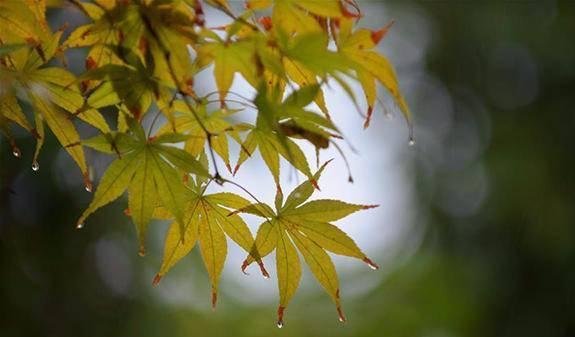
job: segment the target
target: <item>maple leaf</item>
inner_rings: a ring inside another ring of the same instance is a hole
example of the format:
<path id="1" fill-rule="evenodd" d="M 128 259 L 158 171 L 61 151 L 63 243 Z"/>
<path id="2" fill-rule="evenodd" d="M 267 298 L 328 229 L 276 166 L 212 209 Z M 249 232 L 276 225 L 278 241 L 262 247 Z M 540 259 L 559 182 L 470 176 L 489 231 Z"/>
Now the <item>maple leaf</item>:
<path id="1" fill-rule="evenodd" d="M 335 304 L 340 320 L 344 322 L 345 318 L 341 308 L 339 284 L 336 271 L 332 261 L 326 251 L 340 255 L 353 257 L 361 260 L 374 269 L 378 268 L 358 247 L 351 238 L 331 222 L 341 219 L 357 211 L 377 207 L 372 205 L 355 205 L 336 200 L 319 200 L 307 201 L 313 193 L 314 189 L 313 184 L 308 180 L 297 187 L 290 193 L 284 202 L 280 191 L 276 196 L 276 209 L 275 213 L 268 205 L 254 204 L 245 207 L 237 211 L 265 217 L 266 221 L 259 227 L 255 241 L 255 248 L 260 256 L 264 257 L 275 250 L 280 301 L 278 312 L 278 326 L 283 325 L 283 318 L 284 312 L 299 285 L 301 277 L 301 265 L 297 252 L 300 252 L 315 278 L 332 298 Z M 254 261 L 250 255 L 241 266 L 243 271 Z M 318 179 L 327 163 L 314 175 L 314 179 Z"/>
<path id="2" fill-rule="evenodd" d="M 330 129 L 334 132 L 338 132 L 336 127 L 331 121 L 319 115 L 303 109 L 317 97 L 319 90 L 318 85 L 311 85 L 295 91 L 280 104 L 275 103 L 267 98 L 267 91 L 263 87 L 254 101 L 259 111 L 256 125 L 249 132 L 243 143 L 239 158 L 234 170 L 235 174 L 244 161 L 258 148 L 262 158 L 271 172 L 277 187 L 280 189 L 279 181 L 280 171 L 279 159 L 280 155 L 310 179 L 312 183 L 316 184 L 305 156 L 299 146 L 287 136 L 306 139 L 319 148 L 327 147 L 331 134 L 324 129 Z"/>
<path id="3" fill-rule="evenodd" d="M 343 19 L 340 24 L 341 29 L 338 38 L 338 45 L 341 53 L 357 64 L 356 71 L 359 81 L 363 88 L 368 105 L 368 112 L 364 127 L 368 128 L 376 98 L 376 81 L 382 84 L 390 93 L 397 103 L 410 127 L 410 140 L 412 137 L 411 131 L 412 117 L 406 102 L 400 92 L 397 78 L 392 65 L 386 57 L 373 50 L 394 23 L 392 22 L 378 31 L 371 31 L 367 29 L 359 29 L 354 32 L 351 31 L 351 20 Z"/>
<path id="4" fill-rule="evenodd" d="M 235 194 L 229 193 L 220 193 L 205 195 L 205 185 L 200 184 L 196 189 L 196 193 L 188 195 L 187 205 L 183 225 L 175 221 L 171 224 L 166 236 L 163 261 L 159 271 L 154 278 L 153 283 L 156 287 L 161 279 L 173 266 L 190 252 L 198 241 L 204 264 L 210 277 L 211 285 L 211 303 L 214 309 L 216 305 L 218 284 L 227 254 L 227 248 L 226 235 L 252 256 L 258 263 L 264 276 L 269 277 L 259 255 L 254 249 L 254 238 L 243 220 L 238 214 L 230 214 L 231 210 L 238 209 L 249 205 L 249 201 Z M 162 212 L 162 218 L 171 218 L 168 212 Z M 181 240 L 182 236 L 186 240 Z"/>
<path id="5" fill-rule="evenodd" d="M 83 174 L 87 189 L 91 189 L 91 183 L 88 178 L 87 166 L 85 162 L 83 148 L 74 145 L 79 143 L 80 138 L 69 114 L 74 114 L 83 106 L 84 100 L 78 87 L 74 85 L 75 76 L 67 70 L 57 67 L 46 66 L 57 52 L 62 29 L 51 36 L 48 43 L 38 45 L 34 48 L 19 48 L 10 53 L 0 65 L 0 72 L 7 83 L 6 88 L 0 94 L 3 102 L 0 106 L 0 114 L 31 132 L 37 139 L 37 144 L 33 162 L 36 166 L 40 149 L 44 141 L 44 122 L 49 126 L 51 130 L 80 168 Z M 89 109 L 78 115 L 80 119 L 105 132 L 109 131 L 107 123 L 98 111 Z M 16 94 L 19 89 L 25 94 L 25 99 L 33 106 L 35 117 L 35 127 L 31 126 L 20 108 Z"/>
<path id="6" fill-rule="evenodd" d="M 209 143 L 215 152 L 221 157 L 229 171 L 231 171 L 230 160 L 228 136 L 235 140 L 238 144 L 242 144 L 239 132 L 244 130 L 248 126 L 244 125 L 233 125 L 225 119 L 239 111 L 232 109 L 221 109 L 208 113 L 205 105 L 197 105 L 193 106 L 195 114 L 190 110 L 188 104 L 178 100 L 173 103 L 172 110 L 179 114 L 175 118 L 173 125 L 167 124 L 162 127 L 158 132 L 159 135 L 174 131 L 190 136 L 184 143 L 184 149 L 188 152 L 195 156 L 200 155 L 204 150 L 205 145 L 210 137 Z"/>
<path id="7" fill-rule="evenodd" d="M 184 224 L 184 203 L 181 196 L 187 194 L 181 173 L 209 176 L 208 170 L 191 155 L 183 150 L 167 145 L 179 141 L 188 137 L 176 134 L 166 134 L 147 140 L 141 127 L 137 127 L 137 131 L 132 134 L 112 133 L 98 136 L 83 142 L 84 145 L 108 153 L 116 152 L 122 155 L 112 162 L 102 177 L 93 199 L 88 207 L 77 221 L 77 227 L 81 228 L 88 216 L 101 207 L 117 199 L 128 189 L 129 195 L 130 214 L 136 226 L 140 243 L 140 252 L 143 256 L 145 250 L 145 242 L 148 224 L 151 219 L 153 210 L 158 203 L 170 210 L 180 224 Z"/>

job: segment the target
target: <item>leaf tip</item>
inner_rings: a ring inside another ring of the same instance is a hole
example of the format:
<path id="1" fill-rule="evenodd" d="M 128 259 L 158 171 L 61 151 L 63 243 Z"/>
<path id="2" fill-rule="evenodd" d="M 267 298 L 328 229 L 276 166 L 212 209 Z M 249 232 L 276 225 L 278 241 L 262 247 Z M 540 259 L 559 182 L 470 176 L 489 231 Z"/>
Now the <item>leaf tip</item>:
<path id="1" fill-rule="evenodd" d="M 250 274 L 246 272 L 246 270 L 250 263 L 249 262 L 247 258 L 246 260 L 244 260 L 241 266 L 241 270 L 244 275 L 248 275 Z M 230 214 L 231 216 L 231 213 Z"/>
<path id="2" fill-rule="evenodd" d="M 277 316 L 278 314 L 277 326 L 279 329 L 283 328 L 284 324 L 283 319 L 285 308 L 286 307 L 280 306 L 278 308 Z"/>
<path id="3" fill-rule="evenodd" d="M 363 260 L 363 262 L 367 264 L 372 270 L 378 270 L 379 268 L 379 266 L 372 261 L 372 260 L 367 257 L 366 256 Z"/>
<path id="4" fill-rule="evenodd" d="M 93 185 L 89 178 L 87 173 L 84 173 L 83 178 L 84 180 L 84 184 L 86 192 L 91 193 L 93 190 Z"/>
<path id="5" fill-rule="evenodd" d="M 391 27 L 395 24 L 395 20 L 391 20 L 389 23 L 379 30 L 375 31 L 372 31 L 371 36 L 372 41 L 376 44 L 378 44 L 385 36 Z"/>
<path id="6" fill-rule="evenodd" d="M 342 309 L 341 306 L 337 306 L 337 308 L 338 318 L 340 322 L 345 323 L 347 321 Z"/>
<path id="7" fill-rule="evenodd" d="M 237 172 L 238 171 L 240 166 L 238 165 L 236 165 L 232 173 L 233 176 L 235 176 Z"/>
<path id="8" fill-rule="evenodd" d="M 265 279 L 269 279 L 270 277 L 270 276 L 265 267 L 262 261 L 260 260 L 257 262 L 260 268 L 260 270 L 262 274 Z"/>
<path id="9" fill-rule="evenodd" d="M 369 106 L 367 111 L 367 115 L 363 126 L 365 130 L 366 129 L 369 127 L 373 113 L 373 106 Z"/>
<path id="10" fill-rule="evenodd" d="M 318 184 L 316 179 L 311 179 L 310 182 L 314 188 L 318 190 L 318 191 L 322 191 L 321 190 Z"/>
<path id="11" fill-rule="evenodd" d="M 153 279 L 152 284 L 153 287 L 157 287 L 160 282 L 162 278 L 163 277 L 159 274 L 156 274 Z"/>
<path id="12" fill-rule="evenodd" d="M 362 208 L 360 208 L 364 210 L 368 209 L 371 209 L 379 207 L 379 205 L 362 205 Z"/>
<path id="13" fill-rule="evenodd" d="M 146 250 L 144 245 L 142 245 L 139 247 L 138 254 L 140 257 L 144 257 L 146 254 Z"/>
<path id="14" fill-rule="evenodd" d="M 212 311 L 214 311 L 216 310 L 217 298 L 217 291 L 216 289 L 212 287 L 211 296 L 211 305 Z"/>

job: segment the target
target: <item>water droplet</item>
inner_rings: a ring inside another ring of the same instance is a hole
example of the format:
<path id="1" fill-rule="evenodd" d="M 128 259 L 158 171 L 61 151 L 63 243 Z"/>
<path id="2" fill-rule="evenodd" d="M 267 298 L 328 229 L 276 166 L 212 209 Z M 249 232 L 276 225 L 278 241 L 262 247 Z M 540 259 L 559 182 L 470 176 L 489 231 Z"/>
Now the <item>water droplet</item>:
<path id="1" fill-rule="evenodd" d="M 410 138 L 408 144 L 410 146 L 414 146 L 416 143 L 414 139 L 412 138 Z"/>
<path id="2" fill-rule="evenodd" d="M 14 157 L 19 158 L 21 157 L 21 153 L 20 149 L 19 149 L 15 147 L 15 149 L 14 147 L 12 153 Z"/>
<path id="3" fill-rule="evenodd" d="M 363 259 L 363 262 L 367 264 L 368 265 L 370 269 L 375 270 L 379 269 L 379 266 L 372 261 L 368 258 L 367 257 Z"/>
<path id="4" fill-rule="evenodd" d="M 93 189 L 93 185 L 90 178 L 88 174 L 84 174 L 83 181 L 84 179 L 85 190 L 89 193 L 91 193 Z"/>
<path id="5" fill-rule="evenodd" d="M 394 116 L 392 112 L 386 108 L 385 107 L 384 113 L 384 117 L 388 120 L 393 120 L 394 118 Z"/>
<path id="6" fill-rule="evenodd" d="M 267 274 L 265 274 L 263 275 L 264 279 L 268 279 L 271 277 Z"/>
<path id="7" fill-rule="evenodd" d="M 40 167 L 38 162 L 36 161 L 34 161 L 32 165 L 32 170 L 36 172 L 39 171 Z"/>
<path id="8" fill-rule="evenodd" d="M 84 227 L 84 223 L 79 223 L 76 225 L 76 229 L 82 229 Z"/>
<path id="9" fill-rule="evenodd" d="M 343 316 L 339 316 L 338 318 L 339 322 L 343 322 L 342 323 L 346 321 L 344 317 Z"/>
<path id="10" fill-rule="evenodd" d="M 281 327 L 282 329 L 284 325 L 283 321 L 279 320 L 277 323 L 277 327 L 281 329 Z"/>

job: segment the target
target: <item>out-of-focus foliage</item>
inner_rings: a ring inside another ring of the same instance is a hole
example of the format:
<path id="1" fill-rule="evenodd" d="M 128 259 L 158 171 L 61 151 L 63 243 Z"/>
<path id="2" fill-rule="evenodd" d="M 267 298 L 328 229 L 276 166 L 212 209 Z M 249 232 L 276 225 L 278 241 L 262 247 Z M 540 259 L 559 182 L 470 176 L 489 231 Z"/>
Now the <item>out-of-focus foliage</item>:
<path id="1" fill-rule="evenodd" d="M 365 237 L 353 235 L 356 242 L 382 266 L 378 273 L 366 273 L 354 260 L 333 258 L 338 270 L 343 303 L 348 319 L 345 325 L 336 324 L 331 301 L 303 265 L 302 285 L 290 304 L 286 327 L 280 331 L 274 324 L 276 303 L 270 294 L 278 289 L 275 282 L 259 281 L 256 264 L 246 271 L 252 274 L 244 278 L 237 266 L 244 256 L 231 240 L 228 244 L 228 259 L 219 288 L 218 312 L 212 314 L 209 303 L 210 281 L 198 248 L 176 265 L 156 289 L 148 285 L 161 263 L 166 223 L 154 222 L 149 227 L 148 256 L 137 257 L 138 241 L 129 237 L 135 233 L 131 219 L 120 214 L 129 202 L 116 202 L 90 216 L 90 230 L 74 231 L 70 226 L 90 201 L 90 194 L 78 192 L 81 176 L 54 137 L 47 137 L 43 149 L 41 170 L 33 172 L 28 161 L 13 160 L 4 137 L 0 147 L 0 298 L 3 305 L 0 317 L 0 336 L 133 336 L 212 337 L 219 336 L 382 337 L 442 336 L 565 337 L 575 336 L 574 298 L 575 270 L 575 177 L 573 93 L 575 89 L 575 1 L 362 1 L 362 25 L 378 27 L 395 18 L 393 29 L 380 44 L 401 75 L 405 95 L 417 116 L 414 120 L 418 144 L 406 149 L 398 120 L 386 121 L 376 113 L 363 139 L 375 149 L 363 148 L 350 164 L 356 168 L 369 160 L 375 168 L 357 176 L 355 185 L 343 184 L 335 192 L 347 197 L 369 178 L 368 199 L 382 206 L 365 213 L 370 219 L 362 223 L 360 213 L 339 224 L 342 228 L 361 228 L 372 223 L 374 230 Z M 401 211 L 415 215 L 411 222 L 379 212 L 390 208 L 386 195 L 398 200 L 410 185 L 413 180 L 413 199 Z M 398 228 L 408 228 L 407 239 L 381 244 L 378 234 Z M 36 139 L 15 128 L 14 135 L 24 153 L 33 154 Z M 62 14 L 49 16 L 54 28 L 64 21 L 77 22 L 80 13 L 70 8 Z M 362 129 L 357 116 L 338 120 L 343 134 Z M 85 52 L 67 51 L 70 68 L 75 72 L 80 68 Z M 274 183 L 263 166 L 248 187 Z M 328 180 L 335 167 L 334 162 L 321 176 L 322 198 L 329 193 Z M 374 179 L 390 171 L 400 171 L 407 180 Z M 245 166 L 236 179 L 249 178 L 253 166 Z M 401 154 L 393 166 L 389 162 L 389 152 Z M 94 168 L 98 176 L 106 168 L 107 160 Z M 98 160 L 91 149 L 85 149 L 88 161 Z M 271 259 L 265 258 L 269 273 L 275 273 Z M 79 123 L 81 134 L 91 131 Z M 244 3 L 230 2 L 238 10 Z M 273 192 L 266 201 L 273 206 Z M 251 226 L 250 216 L 241 216 Z M 325 99 L 335 97 L 326 91 Z"/>
<path id="2" fill-rule="evenodd" d="M 199 241 L 203 259 L 212 283 L 212 306 L 216 303 L 218 283 L 226 257 L 228 237 L 248 252 L 249 258 L 257 261 L 266 275 L 261 258 L 276 249 L 280 295 L 277 324 L 283 325 L 283 312 L 298 286 L 301 272 L 295 246 L 301 252 L 317 279 L 335 301 L 340 320 L 344 321 L 339 299 L 339 288 L 335 268 L 324 250 L 355 257 L 375 266 L 346 234 L 330 223 L 361 209 L 371 208 L 334 200 L 312 201 L 298 207 L 318 186 L 307 159 L 295 138 L 306 140 L 319 151 L 343 139 L 326 106 L 323 89 L 332 82 L 343 86 L 356 104 L 351 82 L 360 82 L 368 104 L 365 126 L 369 125 L 376 98 L 376 81 L 388 91 L 405 117 L 411 131 L 411 117 L 390 62 L 374 49 L 389 29 L 389 25 L 378 31 L 355 27 L 360 16 L 358 5 L 350 0 L 302 1 L 298 0 L 248 1 L 242 13 L 236 14 L 226 0 L 211 1 L 189 0 L 108 0 L 53 2 L 42 0 L 0 0 L 0 129 L 11 145 L 14 157 L 23 156 L 11 132 L 14 125 L 25 128 L 37 141 L 32 167 L 39 170 L 39 154 L 46 137 L 45 123 L 80 168 L 87 192 L 93 190 L 85 147 L 116 157 L 103 174 L 90 204 L 76 222 L 81 229 L 90 215 L 128 192 L 129 215 L 137 228 L 140 255 L 144 255 L 148 225 L 156 212 L 161 219 L 174 219 L 168 232 L 163 264 L 154 284 Z M 231 173 L 229 140 L 241 145 L 240 156 L 233 173 L 257 150 L 272 174 L 278 194 L 276 204 L 278 213 L 266 212 L 259 214 L 267 218 L 258 232 L 275 233 L 267 239 L 255 238 L 235 210 L 245 211 L 246 201 L 238 195 L 205 195 L 206 188 L 213 182 L 221 185 L 234 182 L 223 178 L 218 166 L 217 154 Z M 238 74 L 257 91 L 255 96 L 240 103 L 253 107 L 257 115 L 255 124 L 228 119 L 238 109 L 230 109 L 230 90 Z M 61 38 L 68 26 L 53 31 L 46 19 L 47 5 L 74 6 L 89 22 L 74 28 L 62 43 Z M 280 156 L 309 179 L 282 204 L 280 180 Z M 65 52 L 77 48 L 86 48 L 85 71 L 74 74 L 66 69 Z M 217 91 L 203 96 L 196 94 L 195 79 L 200 72 L 211 66 Z M 203 16 L 206 5 L 228 16 L 231 21 L 223 27 L 211 28 Z M 75 117 L 98 130 L 99 135 L 82 138 L 75 123 Z M 148 114 L 155 114 L 148 130 L 144 130 L 143 122 Z M 22 108 L 29 104 L 34 117 L 30 120 Z M 208 157 L 214 172 L 209 172 Z"/>

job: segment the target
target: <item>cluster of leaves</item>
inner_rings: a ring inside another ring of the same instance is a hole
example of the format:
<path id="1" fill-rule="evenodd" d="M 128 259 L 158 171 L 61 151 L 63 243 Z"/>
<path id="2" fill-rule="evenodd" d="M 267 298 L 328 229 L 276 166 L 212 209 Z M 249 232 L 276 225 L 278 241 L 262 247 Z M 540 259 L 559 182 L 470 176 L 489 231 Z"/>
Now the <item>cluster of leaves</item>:
<path id="1" fill-rule="evenodd" d="M 338 83 L 358 106 L 350 81 L 358 81 L 362 88 L 368 108 L 365 123 L 368 127 L 376 99 L 377 83 L 385 88 L 410 125 L 410 115 L 389 61 L 374 49 L 391 25 L 376 31 L 354 28 L 361 15 L 354 0 L 247 0 L 243 13 L 237 14 L 225 0 L 102 0 L 89 1 L 0 0 L 0 129 L 9 141 L 16 158 L 22 155 L 12 135 L 12 125 L 18 125 L 38 139 L 32 167 L 38 169 L 38 157 L 46 135 L 44 122 L 81 169 L 88 192 L 93 190 L 83 150 L 87 147 L 116 157 L 100 180 L 92 201 L 76 224 L 81 228 L 90 214 L 128 192 L 127 213 L 135 223 L 140 243 L 140 254 L 144 255 L 147 227 L 152 219 L 172 220 L 166 236 L 164 258 L 154 285 L 199 242 L 201 253 L 212 284 L 212 305 L 216 303 L 218 282 L 226 257 L 228 236 L 248 253 L 242 271 L 256 261 L 265 277 L 269 277 L 262 259 L 275 250 L 280 300 L 277 324 L 282 325 L 284 311 L 299 285 L 301 273 L 299 251 L 315 277 L 333 299 L 342 320 L 337 274 L 328 252 L 360 259 L 373 268 L 377 268 L 345 233 L 331 223 L 352 213 L 372 206 L 356 205 L 334 200 L 308 200 L 316 188 L 325 164 L 314 174 L 300 146 L 301 140 L 309 142 L 319 151 L 336 145 L 342 136 L 330 117 L 323 91 L 329 80 Z M 274 210 L 240 186 L 253 201 L 227 191 L 208 195 L 205 190 L 212 182 L 239 186 L 223 176 L 216 163 L 223 162 L 230 174 L 235 174 L 243 163 L 257 150 L 271 173 L 277 189 Z M 53 32 L 46 19 L 46 10 L 51 4 L 78 9 L 90 22 L 76 28 L 61 42 L 66 27 Z M 280 157 L 306 176 L 306 180 L 284 199 L 280 183 Z M 65 51 L 83 47 L 87 52 L 84 72 L 76 75 L 66 69 Z M 203 96 L 196 94 L 194 79 L 203 69 L 212 69 L 217 91 Z M 230 99 L 230 90 L 237 73 L 256 90 L 255 98 Z M 229 23 L 223 27 L 207 28 L 204 15 L 206 5 L 229 17 Z M 254 238 L 240 214 L 251 214 L 264 218 Z M 96 137 L 82 139 L 76 128 L 76 118 L 100 131 Z M 255 123 L 234 122 L 229 118 L 243 108 L 256 112 Z M 230 165 L 229 141 L 237 142 L 241 148 L 235 168 Z M 143 121 L 149 113 L 153 120 L 147 133 Z M 153 128 L 160 119 L 165 125 Z M 33 124 L 25 111 L 31 111 Z"/>

